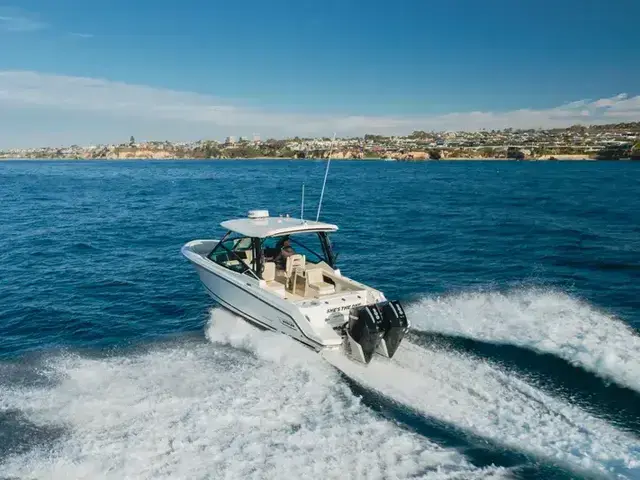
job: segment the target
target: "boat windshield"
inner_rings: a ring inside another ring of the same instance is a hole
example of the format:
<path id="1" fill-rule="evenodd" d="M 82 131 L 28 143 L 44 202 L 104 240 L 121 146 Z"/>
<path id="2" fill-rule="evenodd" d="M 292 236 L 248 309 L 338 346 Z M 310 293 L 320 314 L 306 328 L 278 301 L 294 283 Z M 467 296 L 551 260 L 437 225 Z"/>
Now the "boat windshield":
<path id="1" fill-rule="evenodd" d="M 208 256 L 210 260 L 231 270 L 240 273 L 248 273 L 253 274 L 255 270 L 254 241 L 251 237 L 231 237 L 227 234 L 216 246 Z"/>
<path id="2" fill-rule="evenodd" d="M 262 243 L 265 259 L 275 259 L 283 248 L 284 241 L 288 239 L 290 246 L 296 254 L 301 254 L 305 256 L 307 262 L 315 264 L 323 262 L 334 268 L 335 258 L 333 253 L 329 236 L 327 232 L 313 233 L 298 233 L 289 235 L 274 237 L 268 237 L 263 239 Z"/>
<path id="3" fill-rule="evenodd" d="M 279 262 L 281 258 L 280 253 L 285 245 L 285 240 L 289 240 L 289 246 L 293 249 L 293 253 L 304 255 L 306 262 L 314 264 L 325 263 L 335 269 L 335 256 L 332 250 L 331 243 L 327 232 L 316 232 L 298 233 L 289 235 L 263 238 L 264 239 L 242 236 L 235 236 L 229 231 L 207 256 L 208 259 L 226 268 L 235 272 L 252 276 L 256 279 L 260 279 L 265 262 L 273 261 Z"/>

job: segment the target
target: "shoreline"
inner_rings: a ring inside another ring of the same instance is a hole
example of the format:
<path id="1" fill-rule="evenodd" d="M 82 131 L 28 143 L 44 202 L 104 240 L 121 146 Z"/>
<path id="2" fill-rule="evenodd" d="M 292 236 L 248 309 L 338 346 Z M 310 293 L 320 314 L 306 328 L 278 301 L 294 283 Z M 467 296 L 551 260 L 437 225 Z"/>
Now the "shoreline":
<path id="1" fill-rule="evenodd" d="M 139 161 L 175 162 L 186 161 L 195 162 L 218 161 L 258 161 L 262 160 L 279 161 L 289 161 L 293 160 L 306 161 L 324 161 L 328 159 L 324 158 L 269 157 L 216 158 L 154 158 L 142 157 L 120 158 L 68 158 L 58 157 L 44 158 L 22 157 L 15 157 L 11 158 L 0 158 L 0 162 L 25 161 L 57 161 L 80 162 L 106 162 Z M 483 161 L 502 162 L 549 162 L 553 163 L 558 162 L 571 162 L 620 161 L 625 161 L 629 159 L 611 160 L 602 160 L 587 157 L 581 158 L 567 158 L 557 157 L 552 160 L 545 158 L 528 158 L 520 160 L 509 158 L 481 158 L 449 157 L 451 158 L 431 159 L 398 159 L 376 158 L 331 158 L 332 161 L 365 161 L 384 162 L 407 163 L 434 163 L 451 161 L 458 162 L 470 161 L 473 162 Z"/>
<path id="2" fill-rule="evenodd" d="M 247 137 L 228 136 L 224 141 L 205 139 L 185 141 L 145 140 L 138 142 L 131 135 L 128 142 L 112 142 L 83 145 L 67 145 L 0 148 L 0 160 L 59 160 L 63 161 L 120 160 L 189 160 L 289 160 L 302 159 L 323 160 L 329 158 L 337 160 L 456 161 L 582 161 L 640 159 L 640 121 L 633 122 L 546 129 L 516 129 L 443 132 L 415 131 L 408 135 L 371 135 L 339 138 L 317 137 L 301 138 L 297 137 L 280 139 L 270 138 L 263 140 L 256 134 L 251 142 Z"/>

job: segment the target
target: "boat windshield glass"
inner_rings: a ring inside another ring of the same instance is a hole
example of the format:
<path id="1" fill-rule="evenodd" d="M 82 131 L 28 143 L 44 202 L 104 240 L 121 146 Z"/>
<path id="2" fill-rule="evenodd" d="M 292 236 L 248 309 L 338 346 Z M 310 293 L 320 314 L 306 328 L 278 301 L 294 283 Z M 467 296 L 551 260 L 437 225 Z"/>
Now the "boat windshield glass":
<path id="1" fill-rule="evenodd" d="M 212 252 L 207 256 L 210 260 L 238 273 L 247 273 L 251 271 L 254 263 L 253 246 L 253 239 L 249 237 L 236 237 L 234 238 L 226 238 L 216 245 Z"/>
<path id="2" fill-rule="evenodd" d="M 295 253 L 304 255 L 307 262 L 315 264 L 324 262 L 333 268 L 334 260 L 327 232 L 313 233 L 299 233 L 282 236 L 265 238 L 262 243 L 263 247 L 264 255 L 267 260 L 276 258 L 282 249 L 285 240 L 289 239 L 289 244 Z"/>

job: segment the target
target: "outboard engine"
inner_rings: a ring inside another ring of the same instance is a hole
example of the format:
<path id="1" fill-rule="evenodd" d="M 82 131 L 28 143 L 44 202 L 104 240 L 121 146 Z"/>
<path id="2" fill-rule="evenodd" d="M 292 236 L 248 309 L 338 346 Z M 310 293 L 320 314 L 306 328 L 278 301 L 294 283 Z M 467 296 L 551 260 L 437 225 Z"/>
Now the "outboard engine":
<path id="1" fill-rule="evenodd" d="M 406 315 L 399 301 L 393 300 L 381 305 L 381 309 L 383 320 L 383 326 L 384 334 L 377 348 L 378 353 L 389 358 L 393 357 L 409 327 L 409 323 Z"/>
<path id="2" fill-rule="evenodd" d="M 407 317 L 400 303 L 396 300 L 378 304 L 359 307 L 351 310 L 346 330 L 348 342 L 348 353 L 355 359 L 363 363 L 368 364 L 376 352 L 391 359 L 396 352 L 409 326 Z"/>
<path id="3" fill-rule="evenodd" d="M 385 332 L 382 328 L 383 324 L 383 316 L 377 305 L 370 305 L 354 309 L 350 312 L 348 325 L 346 330 L 348 342 L 348 350 L 350 355 L 357 360 L 363 363 L 368 364 L 371 360 Z"/>

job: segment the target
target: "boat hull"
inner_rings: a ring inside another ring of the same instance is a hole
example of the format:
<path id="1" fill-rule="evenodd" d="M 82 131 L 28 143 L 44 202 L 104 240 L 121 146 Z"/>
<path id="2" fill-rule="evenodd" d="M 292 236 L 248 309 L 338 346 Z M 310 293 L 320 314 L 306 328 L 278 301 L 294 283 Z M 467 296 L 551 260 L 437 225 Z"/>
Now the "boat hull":
<path id="1" fill-rule="evenodd" d="M 340 343 L 340 339 L 332 332 L 334 338 L 327 339 L 319 337 L 313 330 L 304 316 L 297 307 L 265 289 L 260 287 L 260 281 L 248 275 L 243 275 L 229 271 L 223 267 L 217 265 L 202 256 L 202 254 L 187 244 L 182 251 L 183 255 L 193 264 L 205 289 L 214 301 L 230 311 L 242 317 L 257 326 L 266 330 L 277 331 L 285 334 L 316 350 L 333 346 Z"/>
<path id="2" fill-rule="evenodd" d="M 303 306 L 287 301 L 263 287 L 263 282 L 251 276 L 231 271 L 209 260 L 206 252 L 213 248 L 215 241 L 195 241 L 183 246 L 182 254 L 193 264 L 206 291 L 215 302 L 257 327 L 261 329 L 282 333 L 317 351 L 329 349 L 344 349 L 347 355 L 363 363 L 368 364 L 376 352 L 391 359 L 408 328 L 408 322 L 400 306 L 395 301 L 370 304 L 350 305 L 349 322 L 336 330 L 327 323 L 328 305 L 321 306 L 323 310 L 318 311 L 318 302 L 313 302 L 317 307 Z M 343 302 L 348 302 L 348 298 L 338 298 Z M 391 308 L 392 304 L 397 304 L 399 309 Z M 348 297 L 348 293 L 341 296 Z"/>
<path id="3" fill-rule="evenodd" d="M 216 273 L 198 266 L 197 268 L 201 281 L 208 293 L 217 303 L 247 320 L 251 323 L 266 330 L 277 331 L 287 335 L 318 351 L 324 347 L 321 343 L 305 334 L 299 326 L 300 320 L 295 308 L 285 308 L 288 306 L 274 306 L 273 302 L 277 300 L 276 298 L 265 298 L 265 294 L 271 296 L 268 292 L 260 291 L 259 286 L 249 281 L 242 285 Z"/>

